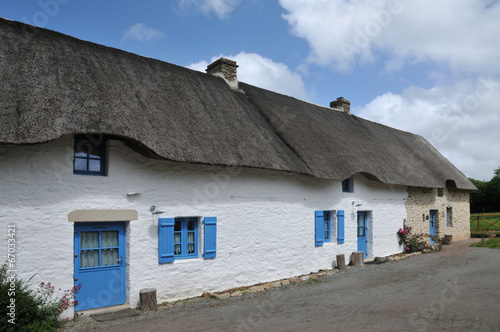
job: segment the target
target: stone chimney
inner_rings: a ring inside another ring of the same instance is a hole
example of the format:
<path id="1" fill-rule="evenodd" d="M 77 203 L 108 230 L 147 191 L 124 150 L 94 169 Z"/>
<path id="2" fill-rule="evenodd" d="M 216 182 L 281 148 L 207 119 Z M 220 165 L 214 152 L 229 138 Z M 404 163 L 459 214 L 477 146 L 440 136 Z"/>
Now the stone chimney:
<path id="1" fill-rule="evenodd" d="M 349 101 L 342 97 L 338 97 L 336 101 L 332 101 L 330 104 L 330 107 L 337 110 L 351 114 L 350 109 L 350 101 Z"/>
<path id="2" fill-rule="evenodd" d="M 208 65 L 206 71 L 207 73 L 215 76 L 222 77 L 232 89 L 238 90 L 237 67 L 238 67 L 235 61 L 230 60 L 225 58 L 221 58 Z"/>

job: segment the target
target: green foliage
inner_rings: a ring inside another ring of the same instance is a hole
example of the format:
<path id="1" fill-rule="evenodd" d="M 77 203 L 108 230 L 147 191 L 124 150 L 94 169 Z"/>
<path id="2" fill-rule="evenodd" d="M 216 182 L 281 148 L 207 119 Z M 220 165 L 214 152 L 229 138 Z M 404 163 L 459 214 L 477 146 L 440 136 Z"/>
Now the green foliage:
<path id="1" fill-rule="evenodd" d="M 52 331 L 61 325 L 59 318 L 62 312 L 74 305 L 73 296 L 79 290 L 75 287 L 71 290 L 65 291 L 63 296 L 58 299 L 54 298 L 54 293 L 55 287 L 50 284 L 41 283 L 36 291 L 29 287 L 29 283 L 17 278 L 13 271 L 9 271 L 5 264 L 0 269 L 0 326 L 6 331 Z"/>
<path id="2" fill-rule="evenodd" d="M 500 237 L 500 231 L 472 231 L 471 229 L 471 238 L 481 238 L 496 237 Z"/>
<path id="3" fill-rule="evenodd" d="M 495 238 L 491 238 L 485 241 L 482 241 L 475 244 L 470 245 L 470 247 L 484 247 L 496 249 L 500 249 L 500 238 L 496 237 Z"/>
<path id="4" fill-rule="evenodd" d="M 478 180 L 470 178 L 471 182 L 479 189 L 476 191 L 471 191 L 470 196 L 470 202 L 471 212 L 474 213 L 489 212 L 500 211 L 500 167 L 494 170 L 494 175 L 490 181 L 486 181 Z"/>

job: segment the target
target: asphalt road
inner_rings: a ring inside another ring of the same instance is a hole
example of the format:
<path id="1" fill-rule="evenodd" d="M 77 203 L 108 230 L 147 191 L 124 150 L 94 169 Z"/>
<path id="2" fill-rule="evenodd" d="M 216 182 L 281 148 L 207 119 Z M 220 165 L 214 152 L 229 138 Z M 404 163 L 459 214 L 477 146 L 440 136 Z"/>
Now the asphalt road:
<path id="1" fill-rule="evenodd" d="M 376 265 L 368 265 L 358 268 L 351 267 L 330 277 L 277 288 L 261 293 L 223 300 L 209 300 L 198 298 L 161 307 L 156 312 L 144 313 L 139 316 L 105 323 L 82 321 L 73 326 L 67 325 L 70 331 L 282 331 L 500 331 L 500 250 L 481 248 L 469 248 L 470 244 L 479 240 L 473 239 L 445 246 L 443 252 L 420 255 L 403 260 Z"/>

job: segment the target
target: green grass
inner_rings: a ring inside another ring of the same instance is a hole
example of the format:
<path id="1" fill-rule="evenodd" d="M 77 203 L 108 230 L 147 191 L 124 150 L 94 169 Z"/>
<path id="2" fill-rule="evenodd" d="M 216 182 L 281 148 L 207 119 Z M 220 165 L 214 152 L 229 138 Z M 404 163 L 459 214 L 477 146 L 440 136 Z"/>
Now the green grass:
<path id="1" fill-rule="evenodd" d="M 491 238 L 487 240 L 479 242 L 475 244 L 470 245 L 470 247 L 483 247 L 496 249 L 500 249 L 500 238 Z"/>
<path id="2" fill-rule="evenodd" d="M 471 224 L 470 225 L 471 230 L 488 230 L 500 231 L 500 212 L 494 212 L 490 213 L 477 213 L 471 214 L 470 219 Z M 479 220 L 479 229 L 478 228 L 477 218 L 479 215 L 482 219 Z M 497 222 L 496 223 L 496 225 L 492 225 L 483 219 L 485 219 L 493 223 Z"/>

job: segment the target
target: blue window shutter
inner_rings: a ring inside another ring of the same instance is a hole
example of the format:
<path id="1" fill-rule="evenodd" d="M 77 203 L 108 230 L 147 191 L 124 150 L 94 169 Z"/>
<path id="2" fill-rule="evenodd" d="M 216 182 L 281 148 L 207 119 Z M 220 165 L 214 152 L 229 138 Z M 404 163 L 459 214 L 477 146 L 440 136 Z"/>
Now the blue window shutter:
<path id="1" fill-rule="evenodd" d="M 322 246 L 324 242 L 325 225 L 324 220 L 324 212 L 322 211 L 315 211 L 315 246 Z"/>
<path id="2" fill-rule="evenodd" d="M 175 223 L 174 218 L 158 218 L 158 239 L 159 245 L 158 249 L 159 257 L 159 264 L 170 263 L 174 261 L 174 225 Z"/>
<path id="3" fill-rule="evenodd" d="M 217 226 L 217 217 L 204 217 L 204 252 L 203 256 L 205 259 L 216 258 L 216 248 Z"/>
<path id="4" fill-rule="evenodd" d="M 344 210 L 338 210 L 337 215 L 338 220 L 337 243 L 341 244 L 344 243 Z"/>

